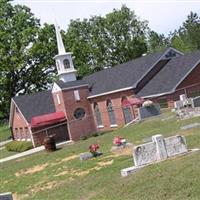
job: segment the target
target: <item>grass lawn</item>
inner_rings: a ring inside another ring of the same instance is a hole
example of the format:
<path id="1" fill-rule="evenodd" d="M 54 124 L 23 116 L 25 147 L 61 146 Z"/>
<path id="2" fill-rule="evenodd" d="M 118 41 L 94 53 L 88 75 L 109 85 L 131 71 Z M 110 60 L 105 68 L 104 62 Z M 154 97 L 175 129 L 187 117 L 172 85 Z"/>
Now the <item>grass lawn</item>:
<path id="1" fill-rule="evenodd" d="M 10 156 L 11 156 L 17 153 L 18 152 L 7 151 L 5 147 L 4 149 L 0 149 L 0 159 Z"/>
<path id="2" fill-rule="evenodd" d="M 8 140 L 8 139 L 11 135 L 10 128 L 6 125 L 0 124 L 0 142 L 7 140 Z"/>
<path id="3" fill-rule="evenodd" d="M 162 134 L 165 136 L 180 134 L 185 135 L 189 148 L 200 148 L 200 127 L 191 129 L 184 131 L 180 131 L 180 126 L 196 122 L 200 122 L 200 118 L 195 118 L 187 120 L 181 121 L 176 120 L 175 118 L 163 121 L 157 118 L 148 120 L 138 124 L 119 129 L 113 132 L 109 133 L 70 145 L 52 153 L 41 152 L 30 156 L 0 164 L 0 173 L 1 177 L 0 192 L 13 192 L 17 199 L 38 200 L 109 200 L 131 200 L 135 199 L 139 200 L 176 199 L 185 200 L 189 199 L 193 200 L 200 199 L 200 153 L 198 152 L 184 156 L 180 156 L 157 164 L 146 167 L 136 173 L 124 178 L 120 176 L 120 169 L 133 166 L 133 159 L 131 154 L 116 156 L 110 152 L 113 137 L 119 135 L 124 137 L 135 145 L 142 143 L 144 138 L 147 138 L 155 134 Z M 79 153 L 87 151 L 88 146 L 93 143 L 100 143 L 100 149 L 104 154 L 103 156 L 86 161 L 79 161 Z"/>

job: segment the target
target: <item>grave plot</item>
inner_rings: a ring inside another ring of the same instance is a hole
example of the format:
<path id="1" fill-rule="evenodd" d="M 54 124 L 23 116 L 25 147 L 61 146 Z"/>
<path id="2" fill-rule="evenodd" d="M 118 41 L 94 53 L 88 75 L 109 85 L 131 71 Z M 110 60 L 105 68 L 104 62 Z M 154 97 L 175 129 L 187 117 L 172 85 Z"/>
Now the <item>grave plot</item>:
<path id="1" fill-rule="evenodd" d="M 140 169 L 148 165 L 158 162 L 162 161 L 173 156 L 174 156 L 191 152 L 199 150 L 200 149 L 193 149 L 189 151 L 187 148 L 185 137 L 183 136 L 178 135 L 166 138 L 165 137 L 164 139 L 162 135 L 156 135 L 152 136 L 152 142 L 147 143 L 136 146 L 133 151 L 133 158 L 135 166 L 127 168 L 121 170 L 121 176 L 123 177 L 128 176 L 128 174 L 135 172 Z"/>

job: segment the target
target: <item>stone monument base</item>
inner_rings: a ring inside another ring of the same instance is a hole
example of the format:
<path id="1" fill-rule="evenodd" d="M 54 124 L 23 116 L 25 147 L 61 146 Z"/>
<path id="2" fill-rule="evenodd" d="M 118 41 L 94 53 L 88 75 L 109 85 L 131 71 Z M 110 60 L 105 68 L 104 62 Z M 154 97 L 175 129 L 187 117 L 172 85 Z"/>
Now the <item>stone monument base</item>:
<path id="1" fill-rule="evenodd" d="M 157 161 L 156 161 L 153 163 L 143 165 L 139 166 L 134 166 L 126 168 L 121 170 L 121 176 L 124 177 L 128 176 L 129 174 L 134 173 L 138 171 L 143 168 L 148 166 L 151 165 L 164 161 L 165 160 L 159 160 Z M 196 149 L 187 150 L 189 151 L 184 153 L 179 154 L 180 157 L 181 156 L 195 152 L 200 150 L 200 149 L 196 148 Z M 170 158 L 173 158 L 179 156 L 177 155 L 175 155 Z"/>

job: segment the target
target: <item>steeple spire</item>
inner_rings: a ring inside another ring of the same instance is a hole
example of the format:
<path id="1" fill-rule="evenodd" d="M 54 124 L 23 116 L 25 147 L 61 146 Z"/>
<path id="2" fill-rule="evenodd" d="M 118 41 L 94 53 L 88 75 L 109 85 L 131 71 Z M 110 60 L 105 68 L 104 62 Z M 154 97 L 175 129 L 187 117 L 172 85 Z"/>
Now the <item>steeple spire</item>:
<path id="1" fill-rule="evenodd" d="M 76 79 L 76 69 L 74 69 L 74 67 L 72 57 L 72 52 L 66 52 L 65 49 L 61 35 L 59 27 L 55 20 L 55 27 L 57 43 L 58 51 L 58 56 L 57 54 L 54 58 L 56 61 L 56 65 L 58 73 L 59 79 L 63 81 L 64 82 L 68 82 L 77 80 Z"/>
<path id="2" fill-rule="evenodd" d="M 55 20 L 55 25 L 56 35 L 58 50 L 58 54 L 61 55 L 66 53 L 65 49 L 61 35 L 59 26 L 57 24 Z"/>

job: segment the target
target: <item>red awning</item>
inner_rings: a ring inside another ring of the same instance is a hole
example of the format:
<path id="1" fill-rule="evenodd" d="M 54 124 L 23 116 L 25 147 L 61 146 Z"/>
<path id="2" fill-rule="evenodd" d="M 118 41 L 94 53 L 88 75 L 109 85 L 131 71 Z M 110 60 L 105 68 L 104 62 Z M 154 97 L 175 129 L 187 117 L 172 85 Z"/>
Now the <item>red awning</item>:
<path id="1" fill-rule="evenodd" d="M 33 128 L 42 126 L 56 123 L 62 121 L 66 119 L 65 114 L 61 111 L 57 111 L 59 112 L 56 112 L 48 114 L 32 117 L 31 122 L 31 127 Z"/>
<path id="2" fill-rule="evenodd" d="M 125 107 L 133 105 L 142 105 L 144 101 L 144 99 L 142 98 L 138 98 L 134 97 L 136 98 L 124 99 L 122 102 L 122 106 Z"/>

